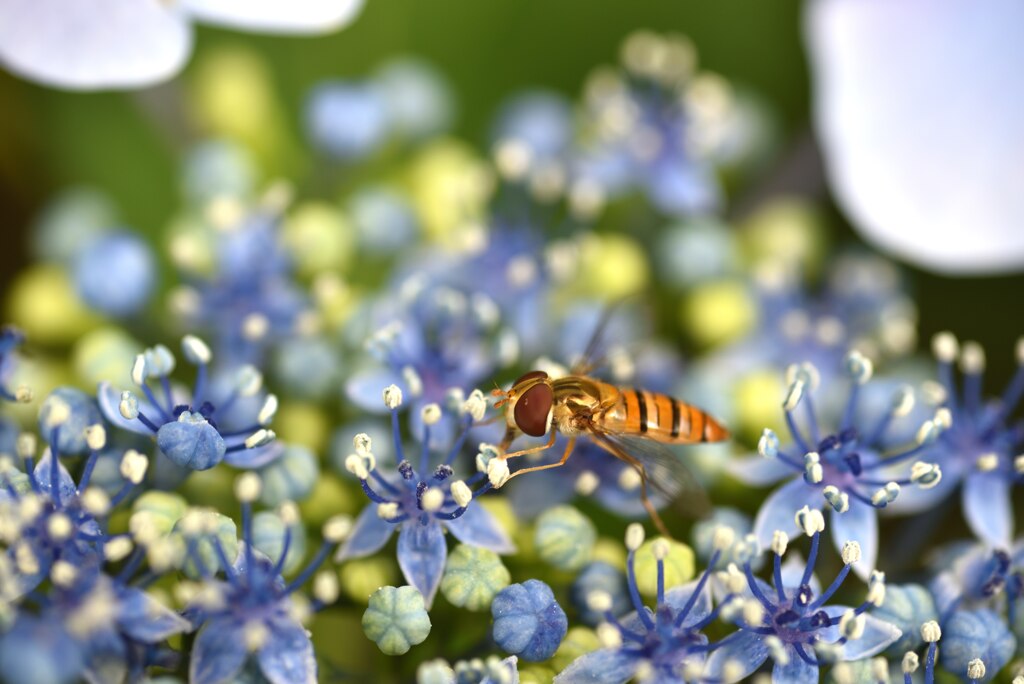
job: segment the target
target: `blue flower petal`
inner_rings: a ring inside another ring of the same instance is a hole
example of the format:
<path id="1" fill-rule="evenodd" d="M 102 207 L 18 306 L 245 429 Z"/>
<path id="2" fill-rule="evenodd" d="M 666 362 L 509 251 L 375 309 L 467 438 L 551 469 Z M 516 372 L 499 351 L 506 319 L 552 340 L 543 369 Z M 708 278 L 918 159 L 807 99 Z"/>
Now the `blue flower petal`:
<path id="1" fill-rule="evenodd" d="M 126 587 L 120 591 L 120 609 L 117 619 L 119 629 L 134 640 L 146 643 L 157 643 L 175 634 L 191 631 L 191 624 L 186 620 L 143 591 L 132 587 Z"/>
<path id="2" fill-rule="evenodd" d="M 490 550 L 500 554 L 507 554 L 516 552 L 516 547 L 499 523 L 496 517 L 478 503 L 474 502 L 470 504 L 462 516 L 446 523 L 449 531 L 462 543 Z"/>
<path id="3" fill-rule="evenodd" d="M 374 367 L 358 371 L 349 379 L 345 386 L 346 396 L 359 408 L 372 413 L 386 413 L 388 410 L 384 404 L 382 394 L 385 387 L 394 384 L 402 388 L 405 396 L 409 398 L 404 381 L 399 374 L 390 369 L 382 367 Z"/>
<path id="4" fill-rule="evenodd" d="M 760 667 L 768 657 L 768 650 L 760 635 L 748 632 L 743 632 L 737 637 L 713 652 L 708 661 L 705 674 L 709 678 L 721 678 L 725 681 L 739 681 L 747 677 Z M 723 668 L 727 662 L 735 662 L 740 664 L 741 668 L 736 678 L 729 680 L 723 678 Z"/>
<path id="5" fill-rule="evenodd" d="M 121 392 L 105 381 L 98 385 L 97 394 L 97 401 L 101 412 L 108 422 L 121 429 L 143 435 L 152 436 L 153 432 L 138 419 L 128 420 L 122 416 L 119 409 Z M 159 412 L 143 397 L 137 397 L 140 412 L 152 420 L 159 422 Z"/>
<path id="6" fill-rule="evenodd" d="M 335 556 L 335 562 L 340 563 L 348 559 L 364 557 L 373 554 L 385 545 L 393 532 L 395 525 L 379 518 L 375 504 L 370 504 L 364 508 L 358 517 L 348 538 Z"/>
<path id="7" fill-rule="evenodd" d="M 53 498 L 54 494 L 52 486 L 52 456 L 50 450 L 46 450 L 33 471 L 33 476 L 43 492 Z M 66 501 L 76 494 L 77 489 L 74 481 L 70 474 L 58 458 L 58 489 L 62 501 Z"/>
<path id="8" fill-rule="evenodd" d="M 841 648 L 841 660 L 853 661 L 878 655 L 902 636 L 902 631 L 893 624 L 879 619 L 868 613 L 865 617 L 865 631 L 859 639 L 845 642 Z M 822 608 L 831 618 L 841 617 L 850 607 L 842 605 L 832 605 Z M 837 641 L 840 635 L 837 628 L 821 631 L 822 640 L 831 643 Z"/>
<path id="9" fill-rule="evenodd" d="M 623 684 L 631 679 L 635 673 L 640 661 L 634 654 L 628 651 L 617 649 L 601 649 L 581 656 L 575 660 L 564 670 L 553 679 L 554 684 Z"/>
<path id="10" fill-rule="evenodd" d="M 312 642 L 301 624 L 289 619 L 278 619 L 272 625 L 270 638 L 258 654 L 258 661 L 264 676 L 273 684 L 314 684 L 317 680 L 317 667 Z"/>
<path id="11" fill-rule="evenodd" d="M 766 458 L 758 455 L 752 457 L 731 459 L 726 469 L 735 478 L 746 484 L 757 487 L 764 487 L 775 483 L 789 475 L 793 474 L 794 470 L 778 459 L 774 458 Z"/>
<path id="12" fill-rule="evenodd" d="M 830 509 L 830 523 L 832 542 L 840 554 L 846 541 L 857 541 L 860 545 L 862 553 L 861 560 L 853 565 L 852 570 L 863 579 L 867 579 L 876 567 L 878 556 L 878 523 L 876 509 L 862 502 L 851 500 L 848 510 L 844 513 L 838 513 L 834 509 Z"/>
<path id="13" fill-rule="evenodd" d="M 804 661 L 791 646 L 786 649 L 789 656 L 788 662 L 783 665 L 776 663 L 772 671 L 772 684 L 793 684 L 807 682 L 819 682 L 819 669 L 817 665 L 812 665 Z"/>
<path id="14" fill-rule="evenodd" d="M 964 481 L 963 494 L 963 507 L 965 517 L 972 531 L 978 538 L 996 547 L 1008 549 L 1012 537 L 1014 520 L 1010 485 L 1003 475 L 992 473 L 976 473 L 968 476 Z"/>
<path id="15" fill-rule="evenodd" d="M 226 452 L 226 446 L 222 437 L 212 425 L 204 420 L 196 422 L 178 420 L 161 426 L 157 434 L 157 442 L 161 452 L 177 465 L 197 470 L 206 470 L 215 466 L 223 459 Z"/>
<path id="16" fill-rule="evenodd" d="M 710 583 L 707 582 L 682 623 L 683 627 L 691 626 L 702 620 L 710 613 L 712 606 Z M 665 595 L 665 604 L 671 607 L 673 615 L 677 615 L 686 605 L 696 588 L 698 581 L 694 581 L 668 590 Z"/>
<path id="17" fill-rule="evenodd" d="M 795 520 L 795 513 L 805 505 L 815 509 L 821 508 L 824 501 L 820 488 L 807 484 L 800 476 L 775 491 L 764 501 L 759 510 L 754 523 L 754 533 L 762 548 L 770 548 L 774 532 L 778 530 L 784 531 L 791 537 L 796 536 L 798 530 Z"/>
<path id="18" fill-rule="evenodd" d="M 200 630 L 193 645 L 189 674 L 189 684 L 219 684 L 237 675 L 242 668 L 248 656 L 242 633 L 242 626 L 239 622 L 229 619 L 217 619 L 209 622 Z"/>
<path id="19" fill-rule="evenodd" d="M 0 671 L 7 682 L 51 682 L 58 683 L 75 681 L 79 677 L 84 661 L 83 649 L 76 639 L 72 638 L 56 620 L 49 620 L 22 614 L 0 642 Z"/>
<path id="20" fill-rule="evenodd" d="M 429 609 L 438 589 L 445 565 L 447 549 L 441 525 L 433 522 L 423 526 L 414 521 L 409 521 L 403 524 L 399 536 L 397 553 L 399 564 L 407 581 L 421 592 L 424 598 L 425 605 Z"/>
<path id="21" fill-rule="evenodd" d="M 276 440 L 263 446 L 226 453 L 224 457 L 224 462 L 234 467 L 246 469 L 260 468 L 274 462 L 284 454 L 286 447 L 284 443 Z"/>

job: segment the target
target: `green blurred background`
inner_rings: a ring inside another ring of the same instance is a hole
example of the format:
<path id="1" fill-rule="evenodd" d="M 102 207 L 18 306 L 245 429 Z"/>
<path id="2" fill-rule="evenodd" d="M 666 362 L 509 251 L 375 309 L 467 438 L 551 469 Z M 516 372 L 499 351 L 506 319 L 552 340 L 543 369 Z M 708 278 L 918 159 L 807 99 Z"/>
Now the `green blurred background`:
<path id="1" fill-rule="evenodd" d="M 316 38 L 263 36 L 197 27 L 194 57 L 185 72 L 169 84 L 136 93 L 72 93 L 49 90 L 0 73 L 0 212 L 6 244 L 0 252 L 0 287 L 7 289 L 16 270 L 28 260 L 25 232 L 42 205 L 62 187 L 89 184 L 110 194 L 127 225 L 156 236 L 180 204 L 178 161 L 187 144 L 209 133 L 193 105 L 210 64 L 240 53 L 257 58 L 246 65 L 265 70 L 270 88 L 266 94 L 279 126 L 259 133 L 273 152 L 260 158 L 266 172 L 294 179 L 299 190 L 317 187 L 320 168 L 304 141 L 301 124 L 304 98 L 310 87 L 326 77 L 361 78 L 390 57 L 409 54 L 429 61 L 448 79 L 458 109 L 454 134 L 480 147 L 486 142 L 489 123 L 501 101 L 523 88 L 544 87 L 575 96 L 591 68 L 615 61 L 622 38 L 639 27 L 684 34 L 695 42 L 702 66 L 759 95 L 773 112 L 781 135 L 778 157 L 749 188 L 740 191 L 734 213 L 768 192 L 791 191 L 828 198 L 810 136 L 808 75 L 800 37 L 802 3 L 792 0 L 767 3 L 750 0 L 603 0 L 369 0 L 357 22 L 339 33 Z M 1024 277 L 953 279 L 918 272 L 912 277 L 921 314 L 921 339 L 927 341 L 935 331 L 947 328 L 988 345 L 993 372 L 1009 372 L 1012 343 L 1021 329 L 1013 313 L 1023 311 L 1018 294 L 1024 291 Z M 838 242 L 857 239 L 834 209 L 829 209 Z"/>

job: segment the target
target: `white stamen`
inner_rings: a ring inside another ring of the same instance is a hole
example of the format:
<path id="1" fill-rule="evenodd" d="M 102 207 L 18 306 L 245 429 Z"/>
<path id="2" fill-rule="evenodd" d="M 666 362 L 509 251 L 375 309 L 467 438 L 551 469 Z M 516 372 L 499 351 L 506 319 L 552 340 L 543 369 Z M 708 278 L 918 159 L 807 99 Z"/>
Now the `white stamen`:
<path id="1" fill-rule="evenodd" d="M 475 460 L 477 470 L 482 473 L 487 473 L 490 461 L 501 456 L 500 450 L 495 445 L 481 442 L 478 446 L 478 453 Z"/>
<path id="2" fill-rule="evenodd" d="M 983 661 L 977 657 L 968 662 L 967 669 L 967 676 L 969 679 L 976 680 L 984 678 L 986 674 L 986 667 Z"/>
<path id="3" fill-rule="evenodd" d="M 379 518 L 387 520 L 395 518 L 399 515 L 399 506 L 397 502 L 378 503 L 377 510 L 377 514 Z"/>
<path id="4" fill-rule="evenodd" d="M 34 392 L 30 387 L 24 384 L 21 384 L 16 387 L 14 394 L 16 402 L 21 403 L 30 403 L 34 397 Z"/>
<path id="5" fill-rule="evenodd" d="M 772 659 L 777 666 L 784 666 L 788 664 L 790 659 L 789 654 L 779 637 L 772 635 L 765 637 L 764 642 L 768 649 Z"/>
<path id="6" fill-rule="evenodd" d="M 58 396 L 52 395 L 45 401 L 44 406 L 47 410 L 46 414 L 45 427 L 50 430 L 57 428 L 65 423 L 70 417 L 71 413 L 71 409 L 67 402 Z"/>
<path id="7" fill-rule="evenodd" d="M 242 320 L 241 327 L 242 336 L 249 341 L 255 342 L 264 338 L 268 332 L 270 327 L 270 323 L 268 319 L 264 314 L 258 312 L 254 312 L 249 314 Z"/>
<path id="8" fill-rule="evenodd" d="M 832 508 L 839 513 L 845 513 L 849 508 L 849 497 L 847 493 L 843 492 L 833 485 L 828 485 L 823 490 L 823 496 Z"/>
<path id="9" fill-rule="evenodd" d="M 132 449 L 128 449 L 124 454 L 120 463 L 119 471 L 123 478 L 135 485 L 140 484 L 144 478 L 148 467 L 149 461 L 146 456 Z"/>
<path id="10" fill-rule="evenodd" d="M 729 659 L 723 664 L 722 671 L 722 675 L 723 681 L 737 681 L 742 678 L 746 669 L 743 663 L 736 659 Z M 689 678 L 693 681 L 699 681 L 702 672 L 698 672 L 696 676 Z M 704 670 L 702 665 L 701 670 Z"/>
<path id="11" fill-rule="evenodd" d="M 600 479 L 593 471 L 587 470 L 583 470 L 578 476 L 575 481 L 574 487 L 576 492 L 582 496 L 589 496 L 597 489 L 600 484 Z"/>
<path id="12" fill-rule="evenodd" d="M 816 509 L 811 509 L 806 505 L 796 513 L 795 520 L 799 528 L 809 537 L 824 530 L 825 525 L 822 513 Z"/>
<path id="13" fill-rule="evenodd" d="M 984 350 L 979 343 L 972 341 L 968 341 L 963 344 L 960 359 L 960 367 L 963 373 L 968 374 L 979 374 L 984 372 L 986 360 Z"/>
<path id="14" fill-rule="evenodd" d="M 454 480 L 450 486 L 450 492 L 458 507 L 463 508 L 467 507 L 473 499 L 473 493 L 469 486 L 462 480 Z"/>
<path id="15" fill-rule="evenodd" d="M 920 461 L 916 461 L 911 467 L 911 481 L 923 489 L 929 489 L 937 485 L 941 480 L 942 475 L 940 465 L 933 463 L 927 463 Z"/>
<path id="16" fill-rule="evenodd" d="M 266 426 L 271 422 L 276 414 L 279 404 L 278 399 L 275 394 L 268 394 L 265 399 L 263 404 L 257 416 L 258 424 Z"/>
<path id="17" fill-rule="evenodd" d="M 429 426 L 437 424 L 441 418 L 441 407 L 436 403 L 429 403 L 422 408 L 421 413 L 421 417 L 424 424 Z"/>
<path id="18" fill-rule="evenodd" d="M 386 407 L 391 410 L 397 409 L 402 403 L 402 390 L 397 386 L 393 384 L 386 387 L 383 391 L 383 399 Z"/>
<path id="19" fill-rule="evenodd" d="M 941 383 L 931 380 L 926 380 L 920 384 L 921 395 L 925 403 L 930 406 L 941 406 L 947 401 L 948 397 L 947 391 Z"/>
<path id="20" fill-rule="evenodd" d="M 203 340 L 196 336 L 192 335 L 187 335 L 182 338 L 181 346 L 183 353 L 188 361 L 194 365 L 203 365 L 207 364 L 211 361 L 212 355 L 209 347 Z"/>
<path id="21" fill-rule="evenodd" d="M 137 385 L 142 386 L 145 382 L 147 377 L 146 358 L 144 354 L 138 354 L 135 358 L 131 371 L 131 380 Z"/>
<path id="22" fill-rule="evenodd" d="M 261 621 L 254 619 L 250 619 L 244 624 L 242 637 L 243 642 L 248 652 L 255 653 L 261 650 L 269 640 L 271 636 L 269 629 Z"/>
<path id="23" fill-rule="evenodd" d="M 611 624 L 606 622 L 602 622 L 597 626 L 596 631 L 598 640 L 602 647 L 610 649 L 618 649 L 622 644 L 622 637 L 618 628 Z"/>
<path id="24" fill-rule="evenodd" d="M 423 391 L 423 385 L 419 373 L 411 366 L 405 366 L 402 370 L 403 379 L 411 396 L 416 397 L 420 396 Z M 401 403 L 401 395 L 399 395 L 399 403 Z"/>
<path id="25" fill-rule="evenodd" d="M 507 482 L 510 477 L 510 472 L 506 458 L 492 458 L 487 464 L 487 469 L 486 473 L 489 481 L 495 489 L 499 488 Z"/>
<path id="26" fill-rule="evenodd" d="M 760 627 L 763 622 L 765 613 L 764 608 L 760 602 L 756 599 L 751 598 L 744 601 L 742 612 L 743 619 L 748 626 L 753 627 Z"/>
<path id="27" fill-rule="evenodd" d="M 952 363 L 957 357 L 959 353 L 959 345 L 955 336 L 950 332 L 940 332 L 933 337 L 932 342 L 932 350 L 935 357 L 942 363 Z"/>
<path id="28" fill-rule="evenodd" d="M 314 578 L 313 585 L 313 596 L 322 604 L 330 604 L 336 601 L 340 592 L 338 577 L 335 571 L 325 569 L 317 573 Z"/>
<path id="29" fill-rule="evenodd" d="M 254 366 L 247 364 L 238 369 L 235 380 L 237 390 L 240 396 L 245 397 L 250 397 L 255 395 L 261 390 L 263 383 L 263 374 Z"/>
<path id="30" fill-rule="evenodd" d="M 890 410 L 893 416 L 898 417 L 902 417 L 908 415 L 912 410 L 915 404 L 915 395 L 912 387 L 908 386 L 904 386 L 899 388 L 893 397 Z"/>
<path id="31" fill-rule="evenodd" d="M 236 478 L 234 485 L 234 492 L 237 499 L 243 503 L 251 503 L 260 497 L 262 490 L 262 480 L 256 472 L 248 471 Z"/>
<path id="32" fill-rule="evenodd" d="M 432 513 L 440 510 L 444 503 L 445 494 L 443 490 L 437 487 L 430 487 L 425 490 L 421 496 L 420 502 L 422 510 L 428 513 Z"/>
<path id="33" fill-rule="evenodd" d="M 297 505 L 292 501 L 283 501 L 278 507 L 277 511 L 280 518 L 286 527 L 290 527 L 295 525 L 300 521 L 301 517 L 300 511 Z"/>
<path id="34" fill-rule="evenodd" d="M 625 546 L 630 551 L 635 551 L 643 544 L 645 537 L 645 532 L 643 526 L 639 523 L 634 522 L 627 526 L 625 537 Z"/>
<path id="35" fill-rule="evenodd" d="M 525 176 L 530 167 L 532 156 L 530 148 L 521 141 L 513 140 L 502 140 L 498 142 L 494 151 L 494 159 L 496 168 L 501 176 L 511 181 L 519 181 Z"/>
<path id="36" fill-rule="evenodd" d="M 69 517 L 62 513 L 57 512 L 50 515 L 47 521 L 47 533 L 50 538 L 58 542 L 65 541 L 71 536 L 74 531 L 74 527 Z"/>
<path id="37" fill-rule="evenodd" d="M 730 563 L 724 573 L 718 573 L 720 578 L 730 594 L 738 594 L 742 592 L 747 585 L 747 581 L 745 576 L 739 569 L 735 563 Z"/>
<path id="38" fill-rule="evenodd" d="M 1019 474 L 1024 474 L 1024 455 L 1019 455 L 1014 458 L 1014 467 L 1015 471 Z"/>
<path id="39" fill-rule="evenodd" d="M 109 512 L 111 504 L 110 499 L 105 491 L 97 487 L 89 487 L 80 495 L 80 501 L 82 508 L 92 516 L 97 518 L 105 516 Z"/>
<path id="40" fill-rule="evenodd" d="M 774 458 L 778 455 L 779 440 L 776 434 L 771 429 L 765 428 L 758 442 L 758 452 L 762 457 L 769 458 Z"/>
<path id="41" fill-rule="evenodd" d="M 130 538 L 123 536 L 119 536 L 111 539 L 104 544 L 103 549 L 103 554 L 106 561 L 113 563 L 119 562 L 128 556 L 133 551 L 133 545 Z"/>
<path id="42" fill-rule="evenodd" d="M 613 603 L 612 597 L 608 592 L 597 590 L 587 594 L 586 599 L 586 604 L 589 610 L 595 612 L 604 613 L 612 609 Z"/>
<path id="43" fill-rule="evenodd" d="M 37 449 L 37 438 L 35 434 L 27 432 L 22 432 L 17 437 L 15 446 L 17 455 L 22 459 L 34 456 Z"/>
<path id="44" fill-rule="evenodd" d="M 131 391 L 123 391 L 119 403 L 119 411 L 123 418 L 127 420 L 135 420 L 139 415 L 138 400 Z"/>
<path id="45" fill-rule="evenodd" d="M 353 444 L 356 454 L 364 455 L 372 453 L 372 441 L 370 437 L 367 433 L 357 433 L 353 439 Z"/>
<path id="46" fill-rule="evenodd" d="M 772 537 L 771 548 L 774 553 L 779 556 L 784 556 L 788 547 L 789 538 L 787 533 L 781 530 L 775 530 Z"/>
<path id="47" fill-rule="evenodd" d="M 38 559 L 28 543 L 22 542 L 15 547 L 15 564 L 19 572 L 24 575 L 34 575 L 40 571 Z"/>
<path id="48" fill-rule="evenodd" d="M 875 570 L 871 574 L 869 580 L 869 586 L 866 601 L 876 607 L 881 607 L 884 602 L 886 594 L 886 580 L 885 573 Z"/>
<path id="49" fill-rule="evenodd" d="M 330 517 L 324 524 L 322 530 L 323 539 L 328 542 L 336 544 L 347 538 L 351 532 L 353 526 L 353 522 L 350 516 L 341 514 Z"/>
<path id="50" fill-rule="evenodd" d="M 104 426 L 100 424 L 96 424 L 86 427 L 84 432 L 87 445 L 91 451 L 98 451 L 103 449 L 106 444 L 106 432 Z"/>
<path id="51" fill-rule="evenodd" d="M 937 426 L 943 430 L 949 429 L 952 425 L 952 415 L 951 410 L 947 407 L 941 407 L 936 410 L 933 421 Z"/>
<path id="52" fill-rule="evenodd" d="M 847 609 L 840 618 L 839 629 L 840 633 L 849 640 L 855 640 L 863 636 L 866 624 L 866 616 L 862 614 L 858 615 L 851 609 Z"/>
<path id="53" fill-rule="evenodd" d="M 474 421 L 481 421 L 485 414 L 488 406 L 487 401 L 483 393 L 478 389 L 474 389 L 466 400 L 462 403 L 462 411 L 470 415 Z"/>
<path id="54" fill-rule="evenodd" d="M 979 456 L 976 460 L 976 468 L 981 472 L 990 472 L 996 470 L 999 464 L 999 456 L 995 453 L 987 453 Z"/>
<path id="55" fill-rule="evenodd" d="M 841 557 L 845 565 L 850 565 L 859 562 L 862 556 L 862 552 L 860 544 L 856 541 L 846 541 L 843 546 L 841 554 Z"/>
<path id="56" fill-rule="evenodd" d="M 248 437 L 244 442 L 246 449 L 251 449 L 263 446 L 270 443 L 276 439 L 276 434 L 273 430 L 265 429 L 260 429 Z"/>
<path id="57" fill-rule="evenodd" d="M 921 627 L 921 635 L 923 640 L 928 643 L 935 643 L 941 639 L 941 629 L 937 621 L 932 620 L 924 623 Z"/>
<path id="58" fill-rule="evenodd" d="M 652 541 L 651 551 L 656 561 L 663 561 L 668 555 L 670 551 L 669 543 L 664 538 L 659 538 Z"/>
<path id="59" fill-rule="evenodd" d="M 147 373 L 151 376 L 167 376 L 171 374 L 176 366 L 176 360 L 172 352 L 165 345 L 159 344 L 151 348 L 146 350 Z"/>
<path id="60" fill-rule="evenodd" d="M 786 412 L 791 412 L 797 407 L 802 399 L 805 389 L 805 384 L 800 381 L 794 381 L 789 387 L 782 406 Z"/>
<path id="61" fill-rule="evenodd" d="M 642 484 L 642 478 L 638 471 L 632 467 L 627 466 L 622 468 L 619 475 L 618 480 L 619 487 L 626 491 L 634 491 L 640 488 Z"/>
<path id="62" fill-rule="evenodd" d="M 907 651 L 902 658 L 902 671 L 906 674 L 911 674 L 917 671 L 919 667 L 919 657 L 914 651 Z"/>
<path id="63" fill-rule="evenodd" d="M 870 660 L 871 666 L 871 672 L 876 682 L 882 682 L 883 684 L 889 680 L 889 665 L 888 661 L 885 657 L 879 656 Z M 865 617 L 863 614 L 859 617 Z"/>
<path id="64" fill-rule="evenodd" d="M 857 350 L 851 350 L 846 357 L 845 362 L 847 372 L 856 383 L 862 385 L 869 381 L 873 374 L 873 364 L 870 359 Z"/>
<path id="65" fill-rule="evenodd" d="M 54 584 L 61 587 L 66 588 L 70 587 L 74 582 L 78 574 L 76 567 L 69 562 L 62 560 L 58 560 L 53 563 L 50 573 L 50 577 Z"/>
<path id="66" fill-rule="evenodd" d="M 523 254 L 512 258 L 507 265 L 505 276 L 508 283 L 513 289 L 522 289 L 528 286 L 535 281 L 538 276 L 538 265 L 536 261 L 532 256 Z"/>
<path id="67" fill-rule="evenodd" d="M 804 456 L 805 468 L 805 478 L 808 483 L 813 484 L 819 484 L 823 479 L 823 468 L 820 463 L 820 457 L 818 453 L 814 452 L 809 452 Z"/>
<path id="68" fill-rule="evenodd" d="M 725 551 L 732 547 L 735 541 L 736 535 L 735 530 L 731 527 L 727 525 L 719 525 L 715 527 L 712 536 L 712 548 L 717 551 Z"/>

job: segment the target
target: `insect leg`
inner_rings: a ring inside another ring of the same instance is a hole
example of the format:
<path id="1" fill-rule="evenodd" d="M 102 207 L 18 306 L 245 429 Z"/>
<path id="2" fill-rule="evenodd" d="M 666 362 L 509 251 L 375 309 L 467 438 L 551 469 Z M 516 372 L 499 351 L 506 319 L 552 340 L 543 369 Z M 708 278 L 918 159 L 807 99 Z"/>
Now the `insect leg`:
<path id="1" fill-rule="evenodd" d="M 505 454 L 503 458 L 507 459 L 539 452 L 551 448 L 555 441 L 557 434 L 557 430 L 552 429 L 550 438 L 546 444 L 533 447 L 524 450 L 520 450 L 509 454 Z"/>
<path id="2" fill-rule="evenodd" d="M 567 462 L 574 448 L 577 439 L 573 436 L 568 442 L 564 453 L 560 460 L 556 463 L 537 466 L 521 469 L 511 474 L 509 479 L 513 478 L 526 473 L 549 469 L 562 466 Z"/>
<path id="3" fill-rule="evenodd" d="M 596 435 L 596 443 L 614 456 L 632 466 L 639 473 L 641 480 L 641 500 L 652 521 L 662 535 L 670 539 L 675 539 L 668 530 L 663 520 L 651 501 L 648 494 L 648 476 L 643 464 L 638 460 L 624 451 L 608 440 Z"/>

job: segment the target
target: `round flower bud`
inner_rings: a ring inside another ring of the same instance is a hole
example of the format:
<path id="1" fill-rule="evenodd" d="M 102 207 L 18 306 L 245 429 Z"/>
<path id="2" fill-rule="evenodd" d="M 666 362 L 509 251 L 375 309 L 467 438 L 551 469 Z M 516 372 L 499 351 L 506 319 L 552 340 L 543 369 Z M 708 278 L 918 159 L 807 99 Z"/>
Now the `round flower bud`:
<path id="1" fill-rule="evenodd" d="M 493 638 L 500 648 L 527 661 L 534 662 L 546 660 L 554 654 L 567 632 L 568 622 L 566 615 L 555 599 L 553 593 L 548 585 L 538 580 L 531 579 L 521 584 L 514 584 L 502 590 L 495 598 L 491 605 L 491 611 L 494 619 Z"/>
<path id="2" fill-rule="evenodd" d="M 422 595 L 415 588 L 408 586 L 397 587 L 386 586 L 379 589 L 371 595 L 368 606 L 362 617 L 362 628 L 367 637 L 376 643 L 379 649 L 387 655 L 401 655 L 409 651 L 411 647 L 424 641 L 430 633 L 431 625 Z"/>
<path id="3" fill-rule="evenodd" d="M 568 571 L 576 571 L 591 559 L 597 534 L 596 529 L 589 519 L 572 506 L 560 505 L 545 511 L 537 520 L 534 542 L 538 553 L 542 560 L 560 569 Z"/>
<path id="4" fill-rule="evenodd" d="M 511 575 L 497 554 L 492 551 L 469 545 L 458 545 L 449 555 L 441 582 L 441 591 L 449 602 L 456 606 L 473 611 L 479 611 L 487 609 L 498 592 L 508 586 L 511 580 Z"/>

